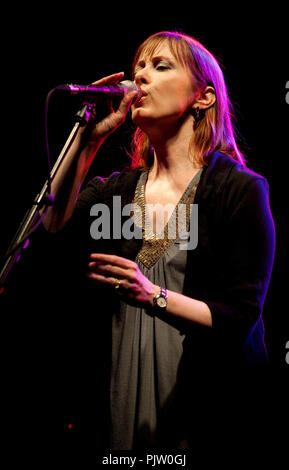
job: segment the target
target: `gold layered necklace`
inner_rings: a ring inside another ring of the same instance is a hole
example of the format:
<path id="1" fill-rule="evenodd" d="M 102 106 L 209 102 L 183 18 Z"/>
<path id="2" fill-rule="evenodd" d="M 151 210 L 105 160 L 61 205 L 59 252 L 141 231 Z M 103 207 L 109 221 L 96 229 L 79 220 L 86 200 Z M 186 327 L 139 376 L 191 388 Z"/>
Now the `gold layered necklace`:
<path id="1" fill-rule="evenodd" d="M 138 259 L 148 268 L 152 267 L 164 254 L 173 243 L 179 238 L 184 231 L 188 231 L 190 223 L 191 205 L 193 205 L 198 182 L 190 188 L 191 184 L 187 187 L 171 215 L 168 222 L 160 233 L 156 234 L 153 229 L 146 206 L 145 199 L 145 186 L 147 177 L 146 173 L 142 173 L 137 184 L 133 201 L 133 213 L 132 217 L 136 226 L 142 229 L 142 236 L 143 242 L 142 247 L 137 256 Z"/>

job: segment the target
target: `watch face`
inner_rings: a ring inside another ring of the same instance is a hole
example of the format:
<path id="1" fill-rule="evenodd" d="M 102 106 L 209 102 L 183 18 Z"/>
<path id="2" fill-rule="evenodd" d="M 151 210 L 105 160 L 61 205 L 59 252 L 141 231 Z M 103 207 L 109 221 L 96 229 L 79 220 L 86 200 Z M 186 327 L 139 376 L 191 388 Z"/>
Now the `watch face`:
<path id="1" fill-rule="evenodd" d="M 157 300 L 157 305 L 162 308 L 166 307 L 167 303 L 167 302 L 165 298 L 161 296 L 161 298 L 160 296 Z"/>

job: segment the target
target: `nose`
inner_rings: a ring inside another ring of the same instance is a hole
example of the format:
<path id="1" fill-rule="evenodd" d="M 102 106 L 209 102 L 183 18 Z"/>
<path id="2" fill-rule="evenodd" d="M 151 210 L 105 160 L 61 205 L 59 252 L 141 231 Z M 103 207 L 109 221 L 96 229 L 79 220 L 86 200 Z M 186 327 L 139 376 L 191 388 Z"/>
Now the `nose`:
<path id="1" fill-rule="evenodd" d="M 150 80 L 148 71 L 146 67 L 144 67 L 136 72 L 135 75 L 134 80 L 137 86 L 141 86 L 140 85 L 149 83 Z"/>

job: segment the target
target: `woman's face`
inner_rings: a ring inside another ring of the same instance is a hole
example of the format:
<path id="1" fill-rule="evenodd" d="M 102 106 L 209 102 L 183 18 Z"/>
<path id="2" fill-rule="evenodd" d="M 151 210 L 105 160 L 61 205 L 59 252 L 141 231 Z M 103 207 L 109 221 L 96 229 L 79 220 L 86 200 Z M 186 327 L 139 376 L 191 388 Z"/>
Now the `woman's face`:
<path id="1" fill-rule="evenodd" d="M 136 84 L 140 89 L 142 93 L 132 105 L 132 118 L 134 123 L 145 130 L 151 126 L 171 125 L 176 124 L 188 109 L 190 109 L 194 99 L 192 77 L 189 71 L 173 56 L 167 43 L 164 43 L 157 48 L 151 57 L 142 53 L 136 65 L 134 71 L 134 80 Z"/>

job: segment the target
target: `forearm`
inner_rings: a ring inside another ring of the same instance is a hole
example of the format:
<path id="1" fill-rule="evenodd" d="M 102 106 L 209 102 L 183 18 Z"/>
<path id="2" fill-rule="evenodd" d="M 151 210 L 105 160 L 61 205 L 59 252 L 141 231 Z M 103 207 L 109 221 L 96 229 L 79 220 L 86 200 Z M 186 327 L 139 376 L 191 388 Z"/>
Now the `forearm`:
<path id="1" fill-rule="evenodd" d="M 43 224 L 46 230 L 52 232 L 58 232 L 70 218 L 73 212 L 79 191 L 96 153 L 101 144 L 101 140 L 88 143 L 84 146 L 82 142 L 83 128 L 81 128 L 78 133 L 73 143 L 52 182 L 51 187 L 51 192 L 54 197 L 54 204 L 47 211 Z"/>
<path id="2" fill-rule="evenodd" d="M 208 306 L 205 302 L 194 299 L 173 291 L 167 289 L 167 301 L 166 314 L 174 316 L 192 322 L 208 327 L 212 327 L 212 316 L 210 310 Z M 159 292 L 160 288 L 156 287 L 155 293 Z"/>
<path id="3" fill-rule="evenodd" d="M 153 284 L 140 270 L 137 264 L 131 260 L 120 256 L 101 253 L 91 253 L 90 258 L 88 277 L 98 282 L 115 287 L 115 281 L 120 280 L 118 293 L 125 299 L 127 295 L 129 299 L 146 308 L 156 308 L 154 301 L 155 296 L 160 293 L 160 286 Z M 206 303 L 169 290 L 167 290 L 167 305 L 165 311 L 165 315 L 178 317 L 191 322 L 210 327 L 212 326 L 212 318 L 210 310 Z"/>

